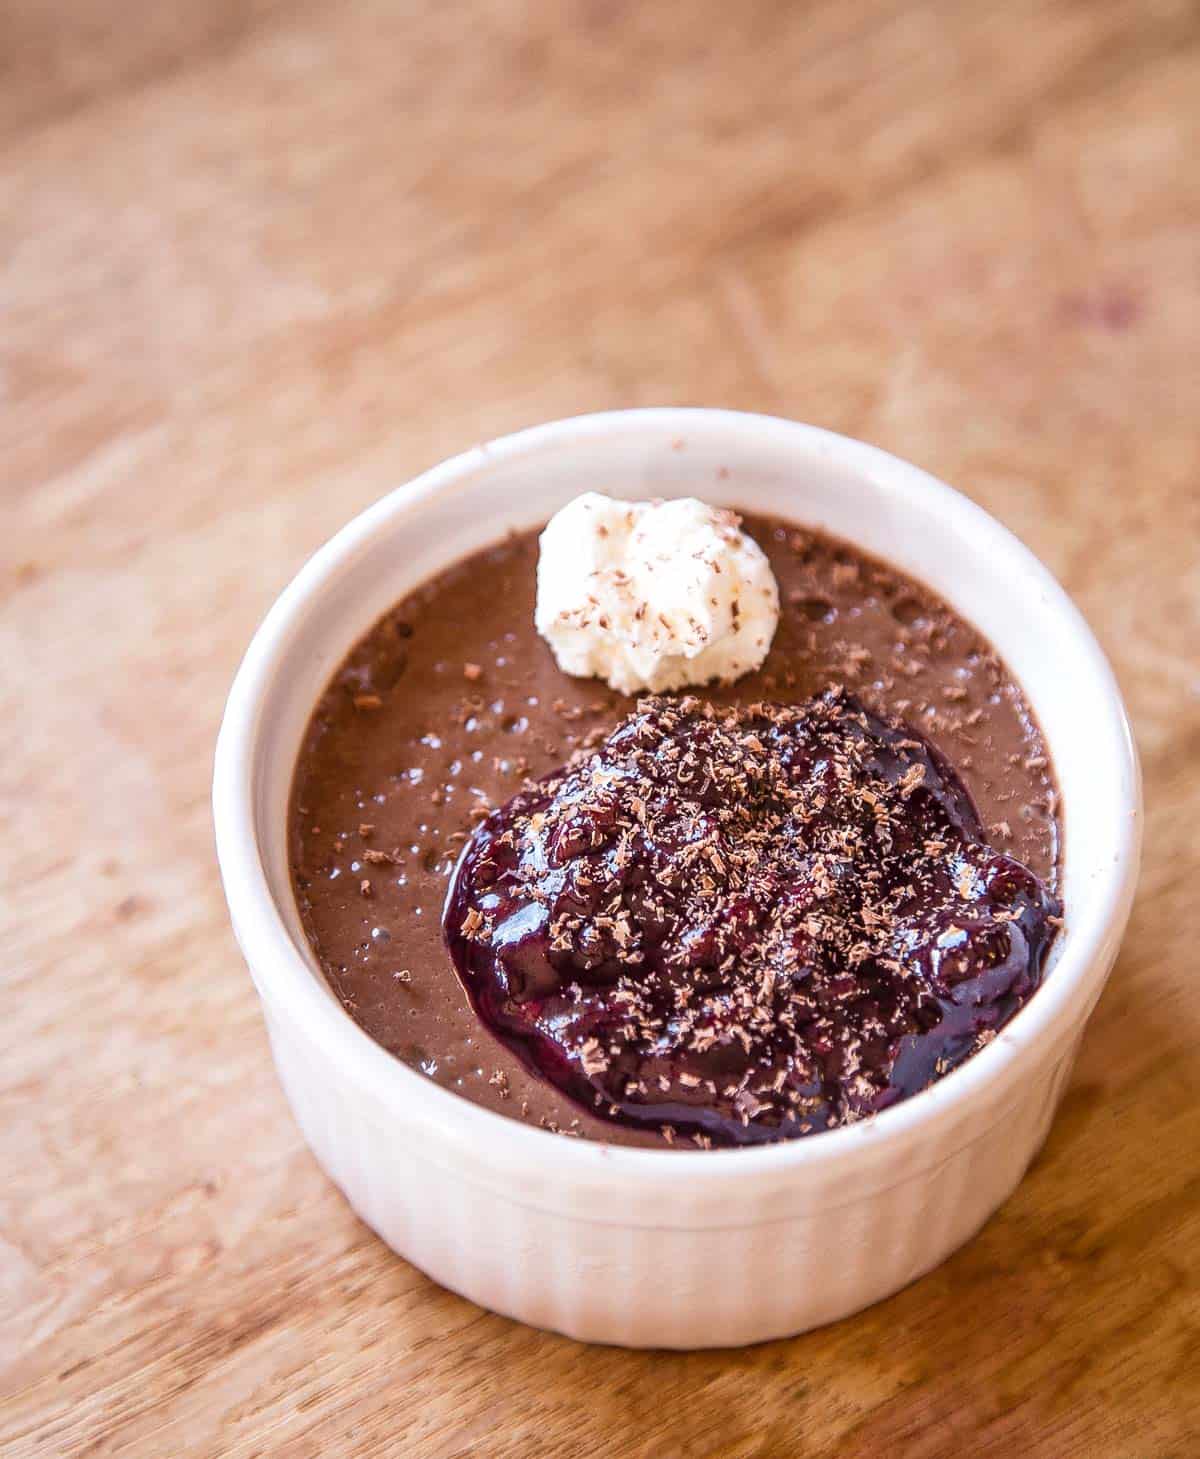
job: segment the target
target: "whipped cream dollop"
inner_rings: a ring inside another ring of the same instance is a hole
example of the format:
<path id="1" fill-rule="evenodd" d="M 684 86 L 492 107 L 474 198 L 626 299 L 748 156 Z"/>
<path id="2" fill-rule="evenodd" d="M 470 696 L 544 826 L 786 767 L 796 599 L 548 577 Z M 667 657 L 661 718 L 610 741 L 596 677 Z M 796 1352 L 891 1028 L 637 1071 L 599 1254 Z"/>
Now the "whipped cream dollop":
<path id="1" fill-rule="evenodd" d="M 727 682 L 759 667 L 768 652 L 779 618 L 778 588 L 765 553 L 740 528 L 737 515 L 691 498 L 668 501 L 624 501 L 588 492 L 569 503 L 552 518 L 540 537 L 535 624 L 566 674 L 599 678 L 621 693 L 657 692 L 719 680 Z"/>

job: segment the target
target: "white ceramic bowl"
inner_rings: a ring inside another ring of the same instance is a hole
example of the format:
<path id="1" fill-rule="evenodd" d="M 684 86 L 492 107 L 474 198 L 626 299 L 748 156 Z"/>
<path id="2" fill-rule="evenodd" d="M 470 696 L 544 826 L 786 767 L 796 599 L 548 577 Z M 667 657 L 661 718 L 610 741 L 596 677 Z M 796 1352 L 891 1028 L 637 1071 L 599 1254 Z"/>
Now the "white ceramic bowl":
<path id="1" fill-rule="evenodd" d="M 1014 1189 L 1046 1135 L 1085 1024 L 1111 968 L 1132 902 L 1140 845 L 1140 775 L 1123 707 L 1108 665 L 1082 618 L 1050 575 L 1012 535 L 963 497 L 916 468 L 873 448 L 796 422 L 722 411 L 658 409 L 593 415 L 549 424 L 473 449 L 399 488 L 351 523 L 309 561 L 273 607 L 249 648 L 230 695 L 216 753 L 214 804 L 219 860 L 234 927 L 261 998 L 279 1076 L 307 1142 L 358 1213 L 398 1252 L 445 1285 L 497 1311 L 589 1341 L 683 1348 L 740 1344 L 797 1332 L 856 1311 L 928 1271 L 975 1233 Z M 354 1024 L 324 983 L 299 923 L 289 883 L 285 826 L 290 777 L 309 711 L 345 652 L 388 606 L 439 569 L 515 527 L 533 526 L 585 489 L 640 497 L 692 495 L 829 529 L 931 585 L 988 637 L 1021 681 L 1040 721 L 1057 771 L 1064 809 L 1066 930 L 1041 990 L 988 1047 L 933 1087 L 865 1122 L 810 1138 L 752 1150 L 659 1152 L 565 1139 L 485 1110 L 435 1084 L 389 1055 Z"/>

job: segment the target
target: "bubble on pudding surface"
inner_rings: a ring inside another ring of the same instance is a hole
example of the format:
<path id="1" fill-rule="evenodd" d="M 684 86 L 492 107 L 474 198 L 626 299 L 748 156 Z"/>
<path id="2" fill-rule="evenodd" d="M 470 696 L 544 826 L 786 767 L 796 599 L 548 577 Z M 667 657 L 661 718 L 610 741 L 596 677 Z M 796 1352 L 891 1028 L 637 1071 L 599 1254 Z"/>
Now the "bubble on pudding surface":
<path id="1" fill-rule="evenodd" d="M 914 627 L 924 619 L 926 612 L 924 605 L 913 594 L 903 594 L 891 603 L 890 610 L 894 618 L 904 627 Z"/>
<path id="2" fill-rule="evenodd" d="M 801 616 L 810 622 L 830 624 L 836 619 L 837 611 L 833 604 L 827 599 L 819 596 L 805 596 L 796 601 L 794 605 Z"/>

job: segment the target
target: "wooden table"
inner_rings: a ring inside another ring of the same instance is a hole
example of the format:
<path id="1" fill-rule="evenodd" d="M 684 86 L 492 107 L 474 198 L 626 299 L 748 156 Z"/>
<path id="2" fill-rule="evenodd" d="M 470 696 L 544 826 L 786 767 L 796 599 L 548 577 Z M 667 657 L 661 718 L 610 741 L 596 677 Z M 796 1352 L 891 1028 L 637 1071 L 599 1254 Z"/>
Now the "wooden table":
<path id="1" fill-rule="evenodd" d="M 1200 1453 L 1200 964 L 1200 166 L 1200 8 L 1186 0 L 1015 0 L 999 5 L 864 0 L 528 3 L 6 0 L 0 6 L 0 412 L 4 1024 L 0 1220 L 0 1447 L 5 1455 L 820 1456 L 1180 1456 Z M 492 434 L 578 410 L 666 402 L 717 403 L 796 416 L 877 441 L 958 484 L 1017 531 L 1067 583 L 1112 656 L 1135 718 L 1147 779 L 1147 860 L 1131 933 L 1046 1150 L 1020 1190 L 968 1249 L 894 1300 L 828 1330 L 748 1351 L 654 1356 L 585 1348 L 489 1315 L 438 1289 L 372 1238 L 309 1157 L 277 1088 L 254 995 L 230 937 L 215 869 L 207 799 L 212 746 L 226 688 L 255 623 L 306 555 L 349 516 L 418 469 Z"/>

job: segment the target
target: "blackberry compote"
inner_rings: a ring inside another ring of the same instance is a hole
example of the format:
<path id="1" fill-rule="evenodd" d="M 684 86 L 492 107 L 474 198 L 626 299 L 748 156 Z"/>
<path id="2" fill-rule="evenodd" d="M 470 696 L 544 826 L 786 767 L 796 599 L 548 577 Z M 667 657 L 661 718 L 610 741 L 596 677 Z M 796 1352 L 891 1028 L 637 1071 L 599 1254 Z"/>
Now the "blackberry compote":
<path id="1" fill-rule="evenodd" d="M 443 928 L 455 966 L 481 1019 L 536 1073 L 599 1116 L 708 1144 L 741 1145 L 798 1137 L 856 1121 L 927 1086 L 985 1043 L 1036 989 L 1061 907 L 1027 867 L 989 845 L 968 793 L 941 754 L 903 724 L 876 716 L 846 691 L 834 690 L 800 705 L 761 704 L 721 710 L 698 698 L 647 697 L 599 746 L 514 796 L 479 824 L 457 863 L 446 902 Z"/>

